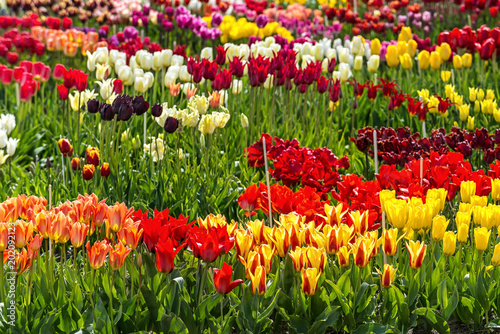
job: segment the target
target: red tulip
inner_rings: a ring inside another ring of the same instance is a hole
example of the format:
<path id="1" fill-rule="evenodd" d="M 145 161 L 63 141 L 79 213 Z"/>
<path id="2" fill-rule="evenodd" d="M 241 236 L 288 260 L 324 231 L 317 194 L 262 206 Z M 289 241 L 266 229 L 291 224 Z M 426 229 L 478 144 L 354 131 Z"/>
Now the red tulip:
<path id="1" fill-rule="evenodd" d="M 57 80 L 60 80 L 64 78 L 64 73 L 65 69 L 64 65 L 60 64 L 56 64 L 54 68 L 53 74 L 53 78 Z"/>
<path id="2" fill-rule="evenodd" d="M 478 49 L 481 59 L 485 60 L 489 60 L 492 56 L 493 53 L 495 49 L 495 42 L 492 38 L 488 38 Z"/>
<path id="3" fill-rule="evenodd" d="M 3 69 L 0 74 L 1 82 L 2 80 L 3 85 L 9 85 L 12 83 L 13 77 L 13 70 L 11 69 L 5 68 L 7 69 Z"/>
<path id="4" fill-rule="evenodd" d="M 236 287 L 244 281 L 240 279 L 234 280 L 236 281 L 231 282 L 232 272 L 233 274 L 233 269 L 231 266 L 224 262 L 223 266 L 221 270 L 214 268 L 214 284 L 218 293 L 225 294 L 229 293 Z"/>
<path id="5" fill-rule="evenodd" d="M 115 79 L 113 82 L 113 92 L 118 95 L 120 95 L 122 93 L 123 89 L 123 84 L 122 80 L 118 79 Z"/>
<path id="6" fill-rule="evenodd" d="M 492 7 L 490 7 L 489 10 L 491 16 L 495 18 L 498 16 L 498 7 L 494 6 Z"/>
<path id="7" fill-rule="evenodd" d="M 58 91 L 59 95 L 59 98 L 64 101 L 68 99 L 69 91 L 70 90 L 63 85 L 64 84 L 60 84 L 58 85 L 57 86 Z"/>
<path id="8" fill-rule="evenodd" d="M 95 166 L 90 164 L 86 164 L 85 166 L 84 164 L 82 171 L 82 175 L 84 180 L 88 181 L 92 179 L 95 173 Z"/>
<path id="9" fill-rule="evenodd" d="M 12 65 L 16 64 L 18 62 L 19 58 L 18 54 L 13 52 L 8 52 L 7 55 L 7 62 Z"/>
<path id="10" fill-rule="evenodd" d="M 169 238 L 165 241 L 161 240 L 155 247 L 156 253 L 156 265 L 159 272 L 166 273 L 171 273 L 174 269 L 175 256 L 184 246 L 184 244 L 178 247 L 174 250 L 173 242 L 171 238 Z"/>
<path id="11" fill-rule="evenodd" d="M 221 45 L 220 45 L 216 47 L 217 56 L 216 54 L 215 62 L 219 65 L 224 65 L 226 60 L 226 50 L 225 46 Z"/>

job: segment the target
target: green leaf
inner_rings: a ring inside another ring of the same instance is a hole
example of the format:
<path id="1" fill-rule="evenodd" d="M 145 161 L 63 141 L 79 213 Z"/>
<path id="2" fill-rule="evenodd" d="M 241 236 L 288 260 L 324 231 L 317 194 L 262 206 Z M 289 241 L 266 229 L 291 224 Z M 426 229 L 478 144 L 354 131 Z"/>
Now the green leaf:
<path id="1" fill-rule="evenodd" d="M 479 273 L 478 278 L 476 282 L 475 291 L 476 300 L 480 303 L 485 313 L 490 311 L 490 304 L 485 280 L 483 271 L 482 271 L 480 272 Z"/>
<path id="2" fill-rule="evenodd" d="M 309 325 L 306 320 L 305 322 L 303 318 L 299 316 L 293 315 L 290 316 L 290 321 L 289 325 L 299 334 L 307 334 L 309 331 Z"/>
<path id="3" fill-rule="evenodd" d="M 263 312 L 259 314 L 257 319 L 257 323 L 259 323 L 265 319 L 267 319 L 272 313 L 278 301 L 278 299 L 279 293 L 277 293 L 270 304 L 267 307 Z M 280 291 L 279 289 L 278 292 Z"/>
<path id="4" fill-rule="evenodd" d="M 318 316 L 313 324 L 309 330 L 309 334 L 325 333 L 328 328 L 333 326 L 337 321 L 339 317 L 339 311 L 338 313 L 339 306 L 332 308 L 328 307 Z"/>
<path id="5" fill-rule="evenodd" d="M 375 323 L 372 323 L 368 324 L 364 324 L 357 328 L 353 333 L 354 334 L 372 334 L 370 333 L 377 334 L 383 334 L 387 333 L 389 329 L 387 326 L 380 324 Z"/>
<path id="6" fill-rule="evenodd" d="M 180 334 L 184 333 L 187 334 L 189 333 L 183 321 L 173 313 L 169 313 L 167 316 L 167 314 L 163 314 L 161 318 L 161 327 L 164 334 Z"/>
<path id="7" fill-rule="evenodd" d="M 415 314 L 420 318 L 426 321 L 427 324 L 439 333 L 441 334 L 445 333 L 449 333 L 450 331 L 449 327 L 447 323 L 440 315 L 436 310 L 429 308 L 419 308 L 415 310 Z"/>

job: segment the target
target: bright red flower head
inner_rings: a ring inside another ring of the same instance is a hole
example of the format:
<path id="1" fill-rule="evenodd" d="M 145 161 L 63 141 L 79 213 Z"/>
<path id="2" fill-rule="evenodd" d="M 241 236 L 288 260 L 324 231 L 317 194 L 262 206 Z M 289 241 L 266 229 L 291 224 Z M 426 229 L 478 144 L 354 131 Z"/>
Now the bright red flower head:
<path id="1" fill-rule="evenodd" d="M 182 245 L 174 250 L 173 240 L 168 237 L 166 241 L 161 240 L 155 247 L 156 253 L 156 265 L 159 272 L 166 273 L 171 273 L 174 269 L 175 255 L 185 246 Z"/>
<path id="2" fill-rule="evenodd" d="M 223 266 L 221 270 L 214 268 L 214 284 L 218 293 L 225 294 L 229 293 L 241 283 L 244 281 L 240 279 L 234 280 L 236 281 L 231 282 L 232 272 L 233 274 L 233 269 L 231 266 L 224 262 Z"/>

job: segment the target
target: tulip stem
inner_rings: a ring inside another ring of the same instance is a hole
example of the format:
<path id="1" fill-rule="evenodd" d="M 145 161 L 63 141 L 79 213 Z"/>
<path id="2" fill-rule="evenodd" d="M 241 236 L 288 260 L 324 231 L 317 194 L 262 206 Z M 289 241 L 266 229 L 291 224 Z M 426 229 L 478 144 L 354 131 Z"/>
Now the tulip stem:
<path id="1" fill-rule="evenodd" d="M 93 267 L 91 270 L 91 278 L 90 295 L 91 305 L 93 313 L 92 314 L 92 318 L 93 328 L 95 328 L 95 313 L 94 296 L 93 298 L 94 290 L 95 273 L 95 269 Z"/>
<path id="2" fill-rule="evenodd" d="M 111 265 L 109 268 L 112 273 L 111 276 L 110 292 L 109 297 L 110 298 L 109 303 L 109 317 L 110 315 L 112 333 L 116 332 L 115 331 L 115 327 L 113 313 L 114 312 L 113 307 L 112 301 L 113 297 L 113 293 L 114 281 L 115 274 L 116 272 L 112 269 Z"/>
<path id="3" fill-rule="evenodd" d="M 4 266 L 3 261 L 2 262 L 0 265 L 0 296 L 1 300 L 4 304 L 5 306 L 6 302 L 5 300 L 4 283 Z M 3 251 L 0 251 L 0 258 L 3 260 Z"/>
<path id="4" fill-rule="evenodd" d="M 224 300 L 225 295 L 222 295 L 222 299 L 220 304 L 221 312 L 221 326 L 223 329 L 225 324 L 224 321 L 224 310 L 223 312 L 224 306 Z"/>

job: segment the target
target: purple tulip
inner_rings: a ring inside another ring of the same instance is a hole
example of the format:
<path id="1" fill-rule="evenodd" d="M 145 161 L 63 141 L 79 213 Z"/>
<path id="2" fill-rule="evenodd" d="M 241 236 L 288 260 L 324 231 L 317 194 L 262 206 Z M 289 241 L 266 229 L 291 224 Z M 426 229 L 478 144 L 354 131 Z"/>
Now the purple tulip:
<path id="1" fill-rule="evenodd" d="M 212 15 L 212 18 L 211 23 L 213 27 L 219 27 L 222 22 L 223 18 L 223 17 L 220 13 L 216 13 Z"/>

